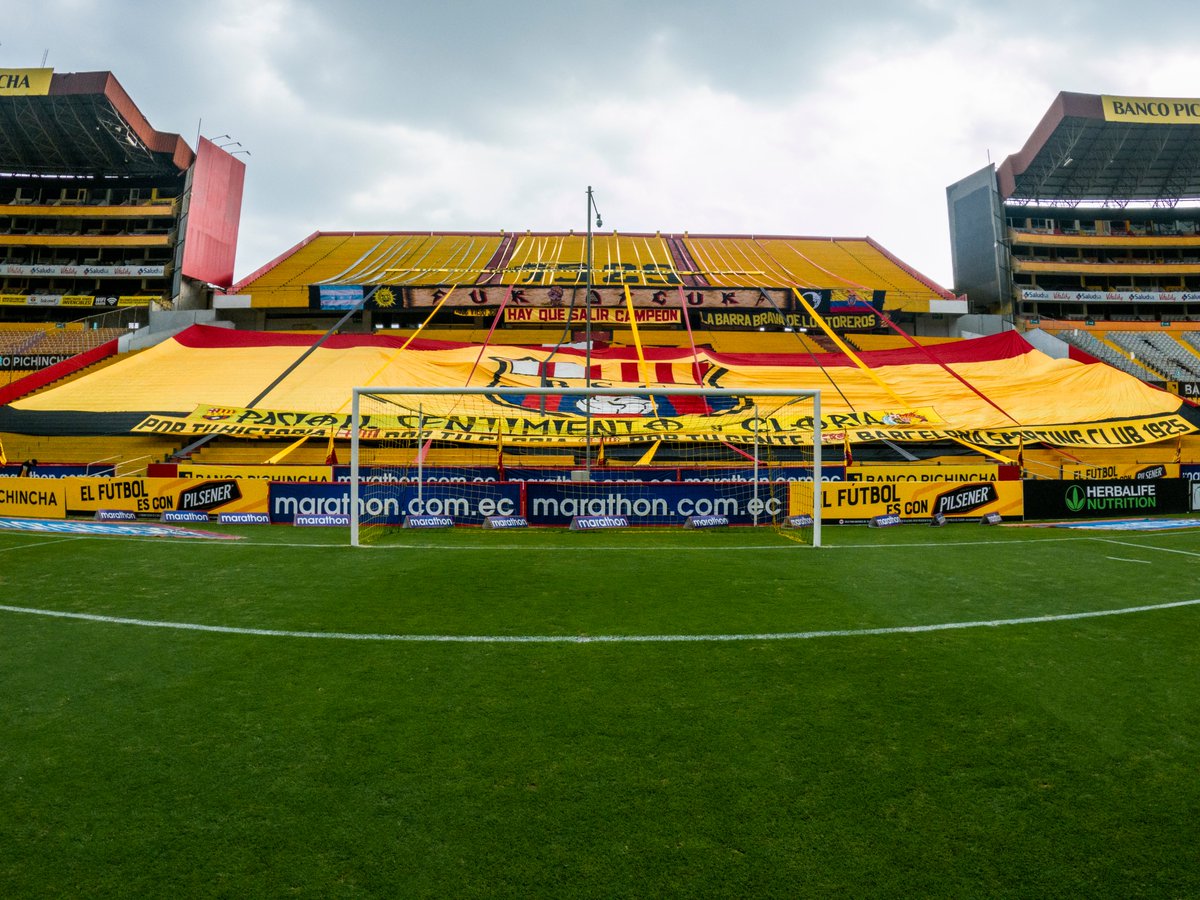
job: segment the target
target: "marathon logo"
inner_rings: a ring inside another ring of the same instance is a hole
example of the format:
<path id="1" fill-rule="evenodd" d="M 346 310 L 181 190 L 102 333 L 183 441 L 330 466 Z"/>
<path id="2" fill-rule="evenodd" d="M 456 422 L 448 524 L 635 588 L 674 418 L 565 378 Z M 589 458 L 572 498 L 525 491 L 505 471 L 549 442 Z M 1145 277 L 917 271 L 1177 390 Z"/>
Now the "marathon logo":
<path id="1" fill-rule="evenodd" d="M 404 518 L 403 528 L 449 528 L 454 526 L 454 519 L 448 516 L 422 515 L 409 515 Z"/>
<path id="2" fill-rule="evenodd" d="M 684 525 L 685 529 L 700 529 L 718 527 L 724 527 L 729 525 L 729 520 L 726 516 L 712 515 L 689 516 Z"/>
<path id="3" fill-rule="evenodd" d="M 484 519 L 483 529 L 498 529 L 527 528 L 529 524 L 526 518 L 521 516 L 489 516 Z"/>
<path id="4" fill-rule="evenodd" d="M 305 514 L 297 514 L 294 519 L 294 525 L 300 527 L 349 527 L 349 515 Z"/>
<path id="5" fill-rule="evenodd" d="M 221 524 L 270 524 L 270 515 L 263 513 L 220 513 L 217 521 Z"/>
<path id="6" fill-rule="evenodd" d="M 783 524 L 789 528 L 805 528 L 814 526 L 814 519 L 812 515 L 805 514 L 788 517 Z"/>
<path id="7" fill-rule="evenodd" d="M 568 529 L 578 531 L 629 527 L 628 517 L 622 516 L 592 515 L 590 516 L 574 516 Z"/>
<path id="8" fill-rule="evenodd" d="M 234 479 L 215 482 L 206 482 L 196 486 L 188 488 L 180 493 L 177 504 L 177 509 L 185 511 L 197 511 L 210 510 L 220 506 L 226 505 L 241 498 L 240 488 Z"/>
<path id="9" fill-rule="evenodd" d="M 998 493 L 996 487 L 990 483 L 984 483 L 965 486 L 940 494 L 935 501 L 934 514 L 951 515 L 967 513 L 998 501 Z"/>
<path id="10" fill-rule="evenodd" d="M 95 514 L 95 521 L 136 521 L 137 517 L 134 512 L 125 510 L 116 510 L 100 509 Z"/>
<path id="11" fill-rule="evenodd" d="M 210 517 L 207 513 L 194 511 L 164 511 L 159 520 L 164 523 L 177 522 L 202 522 L 206 523 L 210 521 Z"/>
<path id="12" fill-rule="evenodd" d="M 893 514 L 874 516 L 869 523 L 869 527 L 887 527 L 896 526 L 902 524 L 902 520 L 900 516 Z"/>

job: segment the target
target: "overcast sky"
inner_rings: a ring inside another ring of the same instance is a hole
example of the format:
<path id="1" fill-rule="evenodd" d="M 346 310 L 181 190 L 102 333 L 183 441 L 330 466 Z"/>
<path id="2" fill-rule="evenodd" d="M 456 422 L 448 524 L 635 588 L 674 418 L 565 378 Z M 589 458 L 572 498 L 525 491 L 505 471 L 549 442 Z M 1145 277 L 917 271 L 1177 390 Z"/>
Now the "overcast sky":
<path id="1" fill-rule="evenodd" d="M 185 4 L 166 0 L 43 0 L 7 8 L 0 29 L 0 68 L 47 65 L 59 72 L 111 70 L 155 128 L 179 133 L 195 148 L 197 132 L 249 152 L 236 273 L 240 279 L 317 230 L 564 230 L 585 228 L 586 187 L 591 184 L 607 230 L 871 237 L 929 278 L 952 288 L 945 190 L 951 182 L 1019 150 L 1058 92 L 1200 97 L 1200 56 L 1194 49 L 1200 14 L 1190 2 L 926 0 L 922 2 L 754 0 L 706 5 L 678 0 L 394 2 L 383 0 L 207 0 Z"/>

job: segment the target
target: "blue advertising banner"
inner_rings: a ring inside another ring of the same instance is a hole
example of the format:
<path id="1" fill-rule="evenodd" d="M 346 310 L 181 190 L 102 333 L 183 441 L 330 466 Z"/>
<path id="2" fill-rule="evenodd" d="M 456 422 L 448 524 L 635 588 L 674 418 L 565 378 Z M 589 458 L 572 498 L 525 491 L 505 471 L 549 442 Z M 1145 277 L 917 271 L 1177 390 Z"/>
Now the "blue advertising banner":
<path id="1" fill-rule="evenodd" d="M 520 514 L 521 485 L 444 483 L 426 484 L 419 493 L 416 485 L 366 483 L 361 486 L 359 501 L 362 517 L 375 523 L 401 526 L 407 516 L 450 516 L 457 524 L 482 525 L 487 516 L 510 516 Z M 350 486 L 345 483 L 292 483 L 272 482 L 269 489 L 269 513 L 272 524 L 294 524 L 296 517 L 306 515 L 334 516 L 350 514 Z"/>
<path id="2" fill-rule="evenodd" d="M 679 480 L 679 470 L 675 468 L 594 467 L 591 471 L 591 481 L 596 482 L 626 481 L 631 482 L 671 482 Z M 505 477 L 509 480 L 523 482 L 574 482 L 573 472 L 586 470 L 582 467 L 560 467 L 505 467 Z"/>
<path id="3" fill-rule="evenodd" d="M 752 483 L 754 471 L 750 468 L 725 468 L 627 467 L 594 467 L 590 473 L 592 482 L 617 482 Z M 572 481 L 572 468 L 505 467 L 506 479 L 520 481 Z M 812 466 L 764 467 L 760 468 L 759 481 L 765 482 L 813 481 Z M 844 467 L 828 467 L 823 470 L 823 479 L 839 481 L 844 480 Z"/>
<path id="4" fill-rule="evenodd" d="M 739 468 L 730 470 L 712 469 L 702 470 L 698 472 L 685 470 L 680 480 L 684 482 L 719 483 L 753 483 L 753 470 Z M 813 470 L 811 466 L 793 466 L 783 467 L 760 468 L 760 482 L 813 482 Z M 845 481 L 845 467 L 837 467 L 822 467 L 822 481 Z"/>
<path id="5" fill-rule="evenodd" d="M 787 486 L 782 483 L 758 486 L 742 483 L 597 483 L 530 482 L 526 486 L 526 515 L 532 525 L 569 526 L 573 518 L 580 516 L 617 516 L 627 518 L 630 525 L 682 525 L 691 516 L 725 515 L 731 525 L 748 525 L 781 516 L 786 509 Z"/>
<path id="6" fill-rule="evenodd" d="M 114 477 L 116 468 L 111 464 L 86 464 L 82 465 L 60 464 L 39 464 L 24 477 L 56 479 L 67 477 Z M 7 477 L 20 477 L 23 464 L 11 462 L 4 466 L 0 467 L 0 478 Z"/>
<path id="7" fill-rule="evenodd" d="M 495 467 L 480 466 L 476 467 L 467 467 L 425 466 L 420 471 L 421 479 L 427 483 L 450 483 L 454 482 L 481 483 L 496 482 L 500 481 L 499 470 Z M 360 468 L 360 478 L 365 482 L 417 483 L 418 478 L 418 466 L 396 467 L 373 467 L 368 466 Z M 351 467 L 346 465 L 333 466 L 334 481 L 350 481 Z"/>
<path id="8" fill-rule="evenodd" d="M 697 470 L 673 467 L 594 467 L 590 473 L 592 482 L 649 482 L 748 483 L 752 481 L 752 470 L 739 468 Z M 451 482 L 486 483 L 501 481 L 499 468 L 489 466 L 461 467 L 432 466 L 421 469 L 421 476 L 426 483 Z M 581 467 L 564 467 L 505 466 L 504 481 L 517 482 L 573 482 L 573 472 L 581 471 Z M 397 467 L 366 467 L 360 469 L 360 477 L 367 482 L 417 483 L 418 478 L 417 466 Z M 776 467 L 760 469 L 760 481 L 813 481 L 812 466 Z M 824 467 L 823 480 L 844 481 L 845 467 Z M 349 481 L 351 469 L 348 465 L 333 466 L 334 481 Z"/>

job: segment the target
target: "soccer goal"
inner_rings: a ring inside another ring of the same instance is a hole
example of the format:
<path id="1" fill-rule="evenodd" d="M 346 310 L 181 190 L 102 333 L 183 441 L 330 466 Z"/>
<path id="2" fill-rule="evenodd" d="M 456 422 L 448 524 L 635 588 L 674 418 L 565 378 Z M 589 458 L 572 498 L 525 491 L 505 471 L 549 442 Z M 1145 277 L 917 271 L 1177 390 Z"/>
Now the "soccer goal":
<path id="1" fill-rule="evenodd" d="M 467 388 L 355 387 L 352 399 L 350 482 L 350 535 L 353 546 L 375 542 L 398 529 L 469 525 L 490 528 L 554 527 L 589 530 L 617 527 L 702 528 L 769 525 L 804 543 L 820 546 L 822 437 L 819 391 L 770 388 L 745 390 L 692 387 L 504 387 Z"/>

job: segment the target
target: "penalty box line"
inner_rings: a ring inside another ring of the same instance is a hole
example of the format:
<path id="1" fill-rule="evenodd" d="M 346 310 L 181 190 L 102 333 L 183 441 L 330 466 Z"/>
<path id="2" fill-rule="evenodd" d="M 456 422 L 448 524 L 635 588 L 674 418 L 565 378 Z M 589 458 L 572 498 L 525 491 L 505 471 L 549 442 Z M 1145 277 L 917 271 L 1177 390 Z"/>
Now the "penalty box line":
<path id="1" fill-rule="evenodd" d="M 1192 551 L 1173 548 L 1153 546 L 1108 538 L 1109 539 L 1105 539 L 1095 538 L 1103 542 L 1125 547 L 1134 548 L 1141 550 L 1176 554 L 1194 557 L 1200 557 L 1200 553 Z"/>
<path id="2" fill-rule="evenodd" d="M 1125 615 L 1200 605 L 1198 599 L 1116 609 L 990 620 L 857 629 L 746 634 L 646 635 L 416 635 L 299 631 L 222 626 L 150 620 L 1 605 L 1 612 L 161 629 L 266 637 L 383 642 L 498 644 L 680 643 L 773 641 L 910 634 L 1048 623 Z"/>

